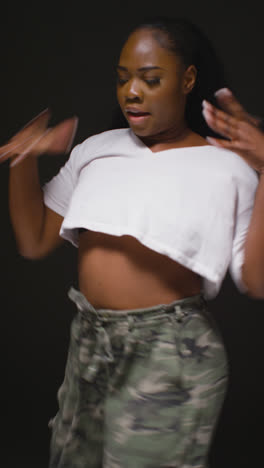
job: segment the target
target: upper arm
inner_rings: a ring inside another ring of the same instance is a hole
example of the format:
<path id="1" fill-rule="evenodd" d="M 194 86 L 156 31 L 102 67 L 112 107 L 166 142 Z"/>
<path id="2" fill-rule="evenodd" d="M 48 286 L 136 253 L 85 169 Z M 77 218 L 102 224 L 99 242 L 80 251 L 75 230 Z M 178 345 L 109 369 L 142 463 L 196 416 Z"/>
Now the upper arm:
<path id="1" fill-rule="evenodd" d="M 247 180 L 246 183 L 240 185 L 238 193 L 238 201 L 237 206 L 233 240 L 232 251 L 230 266 L 230 272 L 233 279 L 238 288 L 242 292 L 247 292 L 247 286 L 244 281 L 243 276 L 243 268 L 245 257 L 245 245 L 251 219 L 255 199 L 255 195 L 258 183 L 258 177 L 252 170 Z"/>
<path id="2" fill-rule="evenodd" d="M 243 280 L 243 268 L 245 252 L 245 243 L 248 230 L 250 222 L 252 211 L 252 206 L 246 210 L 237 217 L 233 241 L 231 260 L 229 270 L 232 278 L 239 290 L 243 293 L 247 292 L 247 287 Z"/>
<path id="3" fill-rule="evenodd" d="M 43 257 L 63 243 L 64 241 L 60 235 L 60 229 L 68 208 L 77 179 L 75 159 L 78 152 L 79 146 L 75 147 L 66 163 L 60 170 L 58 174 L 53 177 L 50 181 L 43 186 L 43 211 L 43 221 L 39 246 L 36 257 L 39 258 Z"/>
<path id="4" fill-rule="evenodd" d="M 78 179 L 76 164 L 76 160 L 78 157 L 79 149 L 79 145 L 73 149 L 73 150 L 69 158 L 65 164 L 55 176 L 48 182 L 42 187 L 43 193 L 43 200 L 46 207 L 55 212 L 62 218 L 64 218 L 68 208 L 72 195 Z M 49 212 L 47 212 L 47 216 L 51 216 Z"/>
<path id="5" fill-rule="evenodd" d="M 43 227 L 41 235 L 41 239 L 38 257 L 40 258 L 43 257 L 50 252 L 62 244 L 64 241 L 59 234 L 62 222 L 64 218 L 56 212 L 45 206 L 44 211 L 44 218 Z"/>
<path id="6" fill-rule="evenodd" d="M 74 147 L 69 158 L 65 164 L 55 176 L 47 183 L 43 187 L 43 192 L 44 212 L 41 239 L 40 256 L 44 256 L 51 250 L 60 245 L 63 241 L 59 234 L 62 223 L 67 214 L 73 193 L 78 183 L 79 177 L 82 167 L 86 166 L 95 156 L 98 152 L 98 148 L 102 149 L 102 144 L 107 145 L 109 141 L 108 132 L 104 132 L 103 136 L 97 135 L 90 137 L 84 142 Z"/>
<path id="7" fill-rule="evenodd" d="M 40 234 L 36 238 L 32 237 L 30 241 L 26 245 L 18 243 L 18 248 L 21 255 L 26 258 L 34 260 L 39 259 L 44 257 L 59 246 L 64 242 L 62 238 L 59 234 L 61 225 L 63 221 L 63 217 L 57 213 L 50 209 L 44 206 L 43 211 L 43 217 L 42 228 Z"/>

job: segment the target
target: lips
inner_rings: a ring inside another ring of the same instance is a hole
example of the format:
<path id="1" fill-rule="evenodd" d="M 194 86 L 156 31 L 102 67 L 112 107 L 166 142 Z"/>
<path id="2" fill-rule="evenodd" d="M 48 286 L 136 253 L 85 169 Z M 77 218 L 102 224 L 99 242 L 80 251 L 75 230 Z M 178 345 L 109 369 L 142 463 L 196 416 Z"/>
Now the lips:
<path id="1" fill-rule="evenodd" d="M 125 111 L 128 121 L 130 121 L 132 123 L 141 123 L 145 121 L 150 115 L 150 113 L 136 108 L 129 107 L 125 109 Z"/>
<path id="2" fill-rule="evenodd" d="M 136 117 L 140 117 L 148 115 L 150 115 L 149 112 L 147 112 L 143 110 L 136 108 L 128 107 L 124 109 L 127 115 Z"/>
<path id="3" fill-rule="evenodd" d="M 127 113 L 128 116 L 133 117 L 141 117 L 149 115 L 149 113 L 139 112 L 136 113 L 129 111 Z"/>

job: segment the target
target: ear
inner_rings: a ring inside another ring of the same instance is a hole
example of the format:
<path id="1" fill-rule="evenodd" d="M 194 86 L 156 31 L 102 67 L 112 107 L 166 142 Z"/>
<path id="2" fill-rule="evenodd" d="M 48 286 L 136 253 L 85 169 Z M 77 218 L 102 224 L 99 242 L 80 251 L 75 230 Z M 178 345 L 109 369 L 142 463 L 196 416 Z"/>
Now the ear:
<path id="1" fill-rule="evenodd" d="M 195 85 L 197 74 L 197 70 L 195 66 L 194 65 L 190 65 L 185 71 L 184 73 L 183 84 L 183 91 L 186 95 L 190 93 Z"/>

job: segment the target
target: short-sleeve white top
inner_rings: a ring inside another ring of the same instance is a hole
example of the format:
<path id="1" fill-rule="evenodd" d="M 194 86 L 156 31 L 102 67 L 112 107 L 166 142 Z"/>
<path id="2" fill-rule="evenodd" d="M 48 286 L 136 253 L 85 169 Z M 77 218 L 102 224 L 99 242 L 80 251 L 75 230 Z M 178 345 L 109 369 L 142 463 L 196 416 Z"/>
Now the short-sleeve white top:
<path id="1" fill-rule="evenodd" d="M 246 291 L 240 278 L 244 254 L 244 244 L 250 221 L 258 180 L 257 174 L 244 160 L 235 153 L 208 145 L 204 146 L 170 149 L 154 153 L 129 129 L 117 129 L 92 136 L 74 148 L 68 160 L 55 177 L 43 187 L 45 204 L 64 218 L 60 232 L 62 237 L 78 246 L 78 229 L 83 228 L 118 236 L 129 235 L 134 237 L 147 247 L 170 258 L 197 273 L 203 277 L 205 297 L 211 298 L 217 295 L 228 268 L 236 284 L 241 291 Z"/>

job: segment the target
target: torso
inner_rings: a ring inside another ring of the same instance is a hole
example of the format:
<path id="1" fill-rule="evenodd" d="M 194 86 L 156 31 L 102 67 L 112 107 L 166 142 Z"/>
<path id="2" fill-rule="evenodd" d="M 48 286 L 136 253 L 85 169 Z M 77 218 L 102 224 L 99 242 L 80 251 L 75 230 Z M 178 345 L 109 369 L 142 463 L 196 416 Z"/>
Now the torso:
<path id="1" fill-rule="evenodd" d="M 200 276 L 166 256 L 149 249 L 132 236 L 115 236 L 87 230 L 80 232 L 79 247 L 79 289 L 96 308 L 127 309 L 150 307 L 154 305 L 168 303 L 172 301 L 197 294 L 201 291 L 202 281 Z M 152 143 L 150 147 L 153 153 L 175 147 L 190 146 L 201 146 L 209 144 L 203 138 L 193 132 L 189 132 L 183 142 L 173 143 Z"/>
<path id="2" fill-rule="evenodd" d="M 201 277 L 178 263 L 146 247 L 133 237 L 127 235 L 119 237 L 87 230 L 80 233 L 79 246 L 79 289 L 96 308 L 127 309 L 150 307 L 154 305 L 168 303 L 181 298 L 191 296 L 199 293 L 201 289 Z"/>
<path id="3" fill-rule="evenodd" d="M 132 236 L 114 236 L 98 232 L 81 230 L 79 242 L 79 289 L 96 308 L 125 309 L 130 309 L 150 307 L 154 305 L 170 303 L 176 300 L 195 295 L 201 291 L 202 281 L 200 276 L 166 256 L 149 249 Z M 190 131 L 183 142 L 162 144 L 153 142 L 150 148 L 153 153 L 175 147 L 194 146 L 201 146 L 209 144 L 203 138 Z"/>

